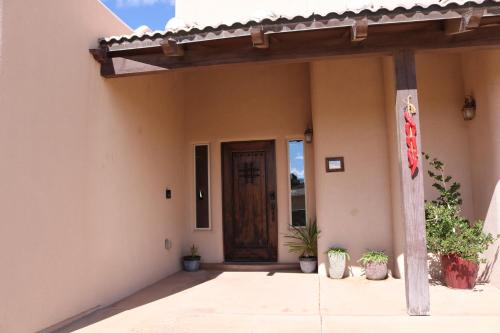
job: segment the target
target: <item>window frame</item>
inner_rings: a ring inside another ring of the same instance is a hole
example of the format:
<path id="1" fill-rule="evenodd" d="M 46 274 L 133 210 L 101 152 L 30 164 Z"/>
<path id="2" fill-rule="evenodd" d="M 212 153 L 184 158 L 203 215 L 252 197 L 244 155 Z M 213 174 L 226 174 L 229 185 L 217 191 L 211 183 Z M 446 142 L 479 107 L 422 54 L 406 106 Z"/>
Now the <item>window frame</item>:
<path id="1" fill-rule="evenodd" d="M 194 143 L 192 146 L 192 153 L 193 161 L 192 159 L 193 171 L 193 185 L 192 189 L 195 196 L 193 196 L 193 202 L 194 200 L 193 209 L 194 216 L 193 229 L 195 231 L 212 231 L 212 216 L 211 193 L 211 150 L 209 142 L 201 142 L 199 143 Z M 207 181 L 208 185 L 207 189 L 208 193 L 208 227 L 202 228 L 197 227 L 197 216 L 198 218 L 197 209 L 196 194 L 197 190 L 196 173 L 196 148 L 200 146 L 207 146 Z"/>
<path id="2" fill-rule="evenodd" d="M 306 143 L 304 137 L 287 137 L 286 140 L 287 167 L 287 171 L 288 203 L 288 225 L 289 229 L 298 228 L 304 228 L 307 226 L 309 218 L 308 191 L 307 168 L 306 157 Z M 305 217 L 306 225 L 302 226 L 293 226 L 292 199 L 292 193 L 290 177 L 291 171 L 291 164 L 290 147 L 289 143 L 294 141 L 303 141 L 304 173 L 304 190 L 305 202 L 304 200 L 305 208 Z"/>

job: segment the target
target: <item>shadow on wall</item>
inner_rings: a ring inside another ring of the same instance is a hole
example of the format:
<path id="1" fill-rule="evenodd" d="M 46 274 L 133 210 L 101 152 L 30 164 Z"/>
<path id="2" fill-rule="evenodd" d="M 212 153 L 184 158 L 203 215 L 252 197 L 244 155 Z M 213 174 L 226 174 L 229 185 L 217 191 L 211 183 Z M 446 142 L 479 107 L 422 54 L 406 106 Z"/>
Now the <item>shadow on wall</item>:
<path id="1" fill-rule="evenodd" d="M 89 315 L 82 318 L 62 328 L 51 333 L 69 333 L 86 327 L 129 310 L 163 299 L 175 294 L 207 282 L 216 278 L 220 275 L 220 272 L 210 271 L 200 271 L 195 273 L 188 273 L 180 272 L 164 279 L 110 306 L 97 310 Z"/>
<path id="2" fill-rule="evenodd" d="M 494 255 L 492 259 L 491 257 L 484 267 L 483 270 L 478 278 L 478 282 L 483 283 L 485 283 L 490 282 L 492 273 L 493 273 L 495 267 L 497 262 L 500 250 L 500 246 L 496 246 L 496 250 Z"/>
<path id="3" fill-rule="evenodd" d="M 484 257 L 487 261 L 485 265 L 481 267 L 478 280 L 480 282 L 488 282 L 500 288 L 500 269 L 496 266 L 500 251 L 500 240 L 498 240 L 485 252 Z M 484 224 L 484 230 L 493 234 L 500 234 L 500 181 L 498 181 L 492 194 L 489 204 Z"/>

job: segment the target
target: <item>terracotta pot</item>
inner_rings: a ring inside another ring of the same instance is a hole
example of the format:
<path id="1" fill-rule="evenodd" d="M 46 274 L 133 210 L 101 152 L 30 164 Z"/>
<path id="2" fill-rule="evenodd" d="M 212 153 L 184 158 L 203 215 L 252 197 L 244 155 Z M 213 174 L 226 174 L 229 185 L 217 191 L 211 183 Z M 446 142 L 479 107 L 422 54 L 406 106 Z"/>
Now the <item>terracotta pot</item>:
<path id="1" fill-rule="evenodd" d="M 382 280 L 387 278 L 388 271 L 386 263 L 370 262 L 366 265 L 365 270 L 366 278 L 369 280 Z"/>
<path id="2" fill-rule="evenodd" d="M 317 265 L 317 258 L 315 257 L 299 257 L 300 267 L 303 273 L 312 273 L 316 271 Z"/>
<path id="3" fill-rule="evenodd" d="M 441 260 L 443 281 L 445 285 L 451 288 L 462 289 L 473 289 L 476 283 L 479 268 L 478 264 L 472 261 L 464 259 L 459 256 L 455 254 L 450 254 L 441 256 Z"/>

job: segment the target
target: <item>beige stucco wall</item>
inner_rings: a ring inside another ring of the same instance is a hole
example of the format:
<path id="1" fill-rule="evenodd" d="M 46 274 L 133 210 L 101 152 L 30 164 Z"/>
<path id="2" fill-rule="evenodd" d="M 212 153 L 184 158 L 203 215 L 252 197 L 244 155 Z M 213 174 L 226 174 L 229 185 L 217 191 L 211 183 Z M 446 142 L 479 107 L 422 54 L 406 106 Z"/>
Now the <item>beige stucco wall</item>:
<path id="1" fill-rule="evenodd" d="M 263 65 L 233 66 L 222 69 L 206 70 L 188 73 L 185 78 L 186 89 L 185 94 L 186 128 L 186 136 L 185 155 L 188 162 L 186 166 L 187 174 L 186 179 L 187 189 L 193 189 L 186 194 L 186 201 L 188 205 L 186 225 L 188 236 L 185 242 L 185 251 L 193 243 L 199 246 L 204 262 L 223 262 L 221 163 L 221 142 L 271 139 L 276 140 L 277 187 L 279 235 L 278 261 L 283 262 L 297 261 L 297 256 L 289 253 L 283 245 L 284 240 L 283 235 L 288 232 L 289 216 L 287 146 L 287 139 L 303 138 L 304 130 L 311 121 L 309 91 L 309 69 L 307 64 L 292 64 L 290 65 Z M 197 143 L 209 143 L 211 154 L 211 217 L 212 229 L 208 231 L 194 230 L 195 210 L 193 177 L 193 145 Z M 314 192 L 312 146 L 306 144 L 306 176 L 309 218 L 314 219 Z"/>
<path id="2" fill-rule="evenodd" d="M 309 218 L 314 219 L 316 210 L 322 235 L 319 242 L 320 274 L 326 271 L 324 252 L 333 244 L 349 248 L 355 275 L 361 271 L 355 262 L 366 248 L 384 249 L 398 261 L 395 271 L 401 270 L 403 245 L 398 193 L 399 177 L 392 138 L 394 94 L 391 59 L 374 57 L 321 61 L 309 64 L 246 65 L 165 75 L 105 80 L 99 76 L 99 66 L 85 50 L 94 45 L 97 37 L 130 32 L 127 27 L 95 1 L 30 1 L 0 0 L 0 148 L 2 155 L 0 205 L 0 261 L 4 268 L 0 290 L 0 332 L 32 332 L 98 306 L 105 305 L 179 269 L 179 258 L 193 242 L 199 246 L 204 262 L 223 261 L 220 144 L 225 141 L 276 139 L 280 263 L 298 260 L 283 245 L 283 234 L 289 231 L 288 173 L 286 139 L 300 138 L 310 122 L 314 124 L 314 144 L 306 146 L 306 175 Z M 466 216 L 486 219 L 486 230 L 500 232 L 500 143 L 499 124 L 500 51 L 459 54 L 450 53 L 418 55 L 417 64 L 424 149 L 448 163 L 448 171 L 462 183 Z M 193 146 L 196 142 L 211 144 L 211 231 L 194 231 L 193 168 Z M 459 115 L 465 92 L 473 92 L 478 102 L 478 117 L 466 124 Z M 324 167 L 325 156 L 345 156 L 346 173 L 326 174 Z M 499 267 L 490 274 L 493 282 L 500 285 Z M 173 189 L 173 200 L 164 199 L 165 187 Z M 435 195 L 426 179 L 426 199 Z M 164 238 L 173 240 L 171 250 L 164 250 Z M 26 38 L 25 31 L 37 31 L 37 38 Z M 496 245 L 487 255 L 492 258 L 498 249 Z"/>
<path id="3" fill-rule="evenodd" d="M 316 202 L 318 223 L 322 233 L 318 243 L 319 253 L 320 273 L 325 274 L 327 268 L 325 251 L 331 246 L 345 246 L 351 254 L 354 275 L 360 274 L 359 265 L 355 262 L 367 248 L 385 250 L 392 256 L 392 233 L 391 224 L 388 151 L 386 133 L 382 63 L 378 57 L 322 61 L 313 63 L 311 71 L 311 97 L 315 138 Z M 344 156 L 346 171 L 342 173 L 325 173 L 325 157 Z"/>
<path id="4" fill-rule="evenodd" d="M 395 128 L 394 107 L 395 103 L 394 74 L 392 58 L 361 58 L 324 61 L 313 63 L 311 84 L 312 88 L 312 105 L 315 133 L 317 215 L 323 232 L 320 242 L 320 253 L 333 244 L 348 247 L 352 255 L 353 274 L 359 274 L 359 268 L 355 262 L 366 248 L 384 249 L 393 257 L 393 272 L 395 276 L 403 276 L 404 225 L 402 225 L 399 165 L 394 134 Z M 433 53 L 417 55 L 417 72 L 422 132 L 422 149 L 443 160 L 447 165 L 447 171 L 461 183 L 464 202 L 464 212 L 469 218 L 474 216 L 468 124 L 463 121 L 460 112 L 464 96 L 460 53 Z M 324 169 L 324 157 L 342 155 L 346 158 L 346 172 L 342 174 L 327 174 Z M 425 198 L 431 200 L 437 195 L 425 173 Z M 324 255 L 319 263 L 327 261 Z"/>
<path id="5" fill-rule="evenodd" d="M 500 117 L 500 50 L 493 50 L 489 51 L 476 51 L 464 53 L 462 58 L 465 93 L 474 95 L 477 105 L 477 113 L 475 119 L 468 123 L 469 137 L 471 148 L 472 175 L 475 217 L 485 220 L 485 230 L 494 233 L 500 233 Z M 482 273 L 482 278 L 491 280 L 491 282 L 500 287 L 500 269 L 498 261 L 500 242 L 496 242 L 485 255 L 489 262 Z"/>
<path id="6" fill-rule="evenodd" d="M 419 101 L 421 112 L 422 151 L 445 162 L 446 173 L 452 175 L 455 181 L 459 182 L 462 187 L 461 191 L 463 200 L 462 206 L 464 215 L 470 218 L 474 218 L 471 172 L 472 161 L 470 157 L 470 148 L 468 131 L 469 123 L 463 120 L 461 111 L 464 103 L 464 92 L 461 65 L 461 58 L 460 53 L 433 53 L 418 55 L 416 60 L 417 72 L 417 82 L 419 90 Z M 425 194 L 426 200 L 436 199 L 438 193 L 432 186 L 433 181 L 425 172 L 424 177 Z M 424 162 L 425 171 L 428 165 Z"/>
<path id="7" fill-rule="evenodd" d="M 129 78 L 111 81 L 102 79 L 99 74 L 99 66 L 87 51 L 100 36 L 128 32 L 128 28 L 94 0 L 59 0 L 31 1 L 4 0 L 2 47 L 0 90 L 1 94 L 0 115 L 1 188 L 0 195 L 0 261 L 2 268 L 0 291 L 0 332 L 34 332 L 94 307 L 108 304 L 179 269 L 179 263 L 183 214 L 183 154 L 181 145 L 183 116 L 177 96 L 180 79 L 177 75 Z M 173 199 L 168 201 L 163 198 L 166 185 L 173 189 Z M 174 239 L 170 252 L 164 249 L 164 238 Z"/>

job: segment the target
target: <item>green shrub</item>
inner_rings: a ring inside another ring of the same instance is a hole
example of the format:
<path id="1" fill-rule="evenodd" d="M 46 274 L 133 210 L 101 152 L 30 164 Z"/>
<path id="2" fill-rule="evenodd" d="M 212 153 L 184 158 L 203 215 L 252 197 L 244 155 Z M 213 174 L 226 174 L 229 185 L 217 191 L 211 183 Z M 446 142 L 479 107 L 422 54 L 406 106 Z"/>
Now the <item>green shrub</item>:
<path id="1" fill-rule="evenodd" d="M 333 255 L 341 255 L 345 256 L 347 260 L 350 260 L 350 256 L 347 250 L 343 248 L 330 248 L 327 252 L 328 255 L 332 254 Z"/>
<path id="2" fill-rule="evenodd" d="M 360 263 L 364 266 L 365 266 L 370 263 L 382 263 L 387 264 L 389 260 L 389 257 L 382 251 L 369 251 L 364 253 L 362 257 L 358 260 L 358 263 Z"/>
<path id="3" fill-rule="evenodd" d="M 319 238 L 320 230 L 318 230 L 316 222 L 309 223 L 304 227 L 298 227 L 292 226 L 292 230 L 290 234 L 284 236 L 292 241 L 289 241 L 284 244 L 289 247 L 289 252 L 294 253 L 298 253 L 302 257 L 317 257 L 317 239 Z"/>
<path id="4" fill-rule="evenodd" d="M 434 180 L 433 187 L 438 191 L 439 195 L 436 200 L 430 202 L 426 202 L 425 207 L 426 226 L 427 248 L 429 252 L 439 255 L 455 254 L 465 259 L 477 262 L 481 262 L 479 255 L 485 252 L 488 248 L 499 236 L 483 232 L 483 226 L 484 222 L 479 220 L 472 223 L 462 216 L 461 209 L 462 199 L 460 191 L 460 184 L 453 181 L 451 176 L 445 174 L 445 164 L 435 158 L 431 159 L 429 155 L 424 154 L 424 158 L 428 161 L 431 168 L 427 174 Z"/>

